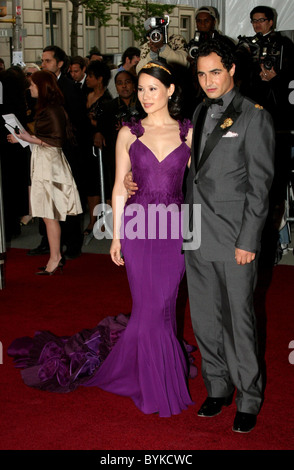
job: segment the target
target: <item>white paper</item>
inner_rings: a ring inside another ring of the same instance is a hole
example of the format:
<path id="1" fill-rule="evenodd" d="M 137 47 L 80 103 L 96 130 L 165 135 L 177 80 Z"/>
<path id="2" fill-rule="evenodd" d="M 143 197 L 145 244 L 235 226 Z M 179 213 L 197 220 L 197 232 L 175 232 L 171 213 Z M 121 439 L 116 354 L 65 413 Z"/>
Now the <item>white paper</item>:
<path id="1" fill-rule="evenodd" d="M 24 148 L 31 145 L 27 142 L 19 138 L 18 134 L 16 134 L 14 129 L 17 125 L 19 129 L 24 131 L 25 130 L 24 128 L 14 114 L 5 114 L 7 115 L 2 115 L 2 116 L 6 123 L 5 126 L 8 130 L 17 140 Z"/>
<path id="2" fill-rule="evenodd" d="M 14 65 L 24 67 L 26 65 L 23 60 L 23 52 L 21 51 L 15 51 L 13 52 L 12 65 Z"/>

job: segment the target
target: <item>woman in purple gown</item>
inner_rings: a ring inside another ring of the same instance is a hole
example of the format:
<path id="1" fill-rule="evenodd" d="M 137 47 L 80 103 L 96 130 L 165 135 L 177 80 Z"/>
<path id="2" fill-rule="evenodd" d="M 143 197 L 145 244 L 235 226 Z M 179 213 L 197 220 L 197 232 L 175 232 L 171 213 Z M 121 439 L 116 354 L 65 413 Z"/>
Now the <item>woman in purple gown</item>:
<path id="1" fill-rule="evenodd" d="M 189 367 L 182 346 L 177 338 L 176 317 L 176 302 L 179 285 L 184 273 L 184 256 L 181 251 L 182 242 L 181 227 L 181 205 L 183 201 L 182 188 L 184 173 L 190 158 L 192 129 L 189 121 L 178 121 L 173 118 L 173 109 L 177 109 L 177 93 L 172 74 L 168 66 L 159 62 L 152 62 L 143 67 L 139 74 L 138 97 L 147 115 L 142 121 L 129 123 L 119 131 L 116 147 L 116 175 L 112 201 L 114 224 L 113 240 L 110 251 L 112 259 L 119 267 L 125 264 L 133 302 L 130 319 L 121 316 L 115 319 L 107 318 L 91 331 L 85 330 L 71 338 L 58 338 L 45 332 L 38 333 L 33 342 L 29 339 L 27 345 L 14 343 L 10 349 L 10 354 L 15 357 L 17 365 L 26 368 L 21 372 L 27 385 L 58 392 L 73 390 L 79 383 L 85 386 L 97 386 L 107 391 L 132 398 L 136 406 L 146 414 L 157 413 L 164 418 L 179 413 L 193 403 L 188 390 Z M 139 190 L 129 199 L 124 184 L 125 175 L 131 170 Z M 20 346 L 31 351 L 25 358 L 17 355 Z M 35 363 L 28 356 L 37 358 Z M 186 344 L 188 355 L 191 350 Z"/>
<path id="2" fill-rule="evenodd" d="M 138 80 L 138 97 L 147 117 L 141 121 L 125 126 L 119 133 L 116 150 L 117 159 L 116 174 L 112 203 L 114 218 L 114 235 L 110 252 L 113 261 L 119 266 L 125 263 L 133 301 L 132 311 L 128 326 L 116 349 L 101 368 L 93 382 L 97 379 L 101 384 L 104 371 L 107 367 L 109 371 L 102 386 L 106 389 L 131 396 L 138 407 L 145 413 L 159 412 L 159 416 L 169 416 L 180 412 L 192 403 L 187 388 L 187 369 L 184 355 L 180 344 L 176 336 L 176 301 L 179 285 L 184 273 L 184 258 L 181 252 L 182 239 L 180 225 L 181 214 L 180 207 L 183 202 L 182 187 L 184 173 L 190 157 L 192 130 L 188 122 L 179 122 L 172 117 L 171 113 L 176 101 L 176 91 L 173 77 L 168 66 L 153 62 L 148 64 L 141 69 Z M 128 199 L 124 183 L 124 176 L 131 170 L 139 189 L 132 198 Z M 124 223 L 119 226 L 123 204 L 122 200 L 127 200 L 123 215 Z"/>

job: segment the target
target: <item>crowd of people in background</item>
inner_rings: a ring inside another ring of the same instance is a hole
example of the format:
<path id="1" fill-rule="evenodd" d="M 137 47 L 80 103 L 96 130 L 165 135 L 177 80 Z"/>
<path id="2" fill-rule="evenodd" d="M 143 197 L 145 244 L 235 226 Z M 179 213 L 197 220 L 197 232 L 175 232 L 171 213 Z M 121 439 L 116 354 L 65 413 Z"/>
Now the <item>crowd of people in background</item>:
<path id="1" fill-rule="evenodd" d="M 13 113 L 30 133 L 34 132 L 35 109 L 36 99 L 31 96 L 29 90 L 32 74 L 41 69 L 54 73 L 64 98 L 64 107 L 73 127 L 75 142 L 67 140 L 63 149 L 77 185 L 83 209 L 83 214 L 68 217 L 61 223 L 61 247 L 66 259 L 73 259 L 81 255 L 84 236 L 91 235 L 96 219 L 94 209 L 101 197 L 99 162 L 92 147 L 102 150 L 106 201 L 110 204 L 115 172 L 115 144 L 118 132 L 124 122 L 144 117 L 144 112 L 137 98 L 137 74 L 149 60 L 159 60 L 173 66 L 179 84 L 183 89 L 182 118 L 192 118 L 195 107 L 204 97 L 199 86 L 193 53 L 197 45 L 196 36 L 188 44 L 181 36 L 173 35 L 164 40 L 153 42 L 147 30 L 145 44 L 140 48 L 130 47 L 123 52 L 121 65 L 107 64 L 99 50 L 94 48 L 87 57 L 69 57 L 59 46 L 48 46 L 43 50 L 41 64 L 28 63 L 24 68 L 12 65 L 8 69 L 0 58 L 0 77 L 3 87 L 3 102 L 1 106 L 1 115 Z M 288 98 L 288 85 L 294 74 L 294 43 L 276 31 L 274 11 L 268 7 L 258 7 L 250 12 L 249 20 L 252 24 L 254 36 L 235 41 L 218 31 L 219 17 L 215 8 L 203 6 L 196 11 L 197 40 L 204 41 L 209 38 L 216 38 L 231 46 L 236 56 L 235 83 L 246 96 L 255 100 L 269 111 L 274 119 L 277 145 L 276 156 L 276 174 L 271 194 L 271 202 L 266 235 L 266 242 L 276 246 L 280 228 L 280 222 L 284 209 L 286 188 L 291 171 L 291 150 L 293 143 L 290 131 L 293 127 L 293 113 Z M 3 124 L 0 131 L 1 143 L 2 186 L 4 205 L 5 234 L 7 242 L 21 234 L 21 226 L 31 222 L 30 201 L 30 167 L 31 155 L 29 147 L 11 146 L 6 140 L 7 131 Z M 41 242 L 36 248 L 29 250 L 28 255 L 49 254 L 49 246 L 44 224 L 40 218 L 39 227 Z M 265 62 L 256 57 L 256 45 L 252 40 L 255 36 L 260 42 L 265 38 L 268 49 Z M 87 212 L 90 216 L 86 225 L 84 216 Z"/>

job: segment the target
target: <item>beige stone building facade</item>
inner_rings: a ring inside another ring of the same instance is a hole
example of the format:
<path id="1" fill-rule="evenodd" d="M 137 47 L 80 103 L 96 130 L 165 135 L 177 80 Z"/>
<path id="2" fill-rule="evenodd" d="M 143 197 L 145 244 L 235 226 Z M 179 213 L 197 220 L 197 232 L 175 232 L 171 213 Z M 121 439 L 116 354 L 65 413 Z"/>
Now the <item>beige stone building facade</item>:
<path id="1" fill-rule="evenodd" d="M 94 45 L 99 48 L 102 54 L 120 54 L 128 47 L 132 45 L 139 46 L 134 40 L 133 35 L 129 27 L 123 26 L 129 21 L 134 20 L 132 12 L 125 9 L 118 4 L 114 4 L 111 8 L 112 17 L 107 26 L 99 28 L 97 20 L 90 17 L 88 12 L 80 6 L 78 22 L 78 54 L 85 57 Z M 40 63 L 41 56 L 43 48 L 51 43 L 51 33 L 49 23 L 49 1 L 41 0 L 22 0 L 17 3 L 21 8 L 21 19 L 23 35 L 22 41 L 23 59 L 24 63 Z M 52 0 L 52 11 L 54 44 L 59 46 L 70 55 L 70 40 L 72 3 L 67 0 Z M 195 29 L 195 7 L 178 5 L 174 9 L 170 17 L 169 34 L 182 34 L 188 41 L 193 37 Z M 4 58 L 6 67 L 10 66 L 12 59 L 13 40 L 10 36 L 12 27 L 11 23 L 0 23 L 0 57 Z M 7 19 L 12 18 L 12 2 L 7 0 Z"/>

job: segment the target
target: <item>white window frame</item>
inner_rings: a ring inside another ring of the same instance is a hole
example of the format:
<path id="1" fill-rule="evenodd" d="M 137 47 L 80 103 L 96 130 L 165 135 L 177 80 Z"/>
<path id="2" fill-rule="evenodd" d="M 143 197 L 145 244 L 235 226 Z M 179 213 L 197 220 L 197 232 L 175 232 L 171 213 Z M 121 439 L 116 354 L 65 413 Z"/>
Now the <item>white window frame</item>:
<path id="1" fill-rule="evenodd" d="M 101 51 L 100 37 L 99 36 L 98 19 L 94 17 L 93 19 L 94 23 L 94 25 L 92 26 L 88 26 L 87 23 L 87 10 L 84 9 L 84 19 L 83 23 L 84 27 L 84 42 L 83 44 L 84 56 L 88 55 L 92 46 L 88 46 L 87 43 L 87 31 L 94 31 L 95 37 L 95 42 L 94 46 L 95 46 Z"/>
<path id="2" fill-rule="evenodd" d="M 119 40 L 119 48 L 122 53 L 129 47 L 134 45 L 135 44 L 134 35 L 132 31 L 128 28 L 123 26 L 120 21 Z M 129 32 L 132 38 L 131 44 L 123 45 L 123 37 L 124 31 Z M 130 11 L 124 11 L 120 12 L 120 19 L 124 16 L 129 17 L 132 21 L 132 12 Z"/>
<path id="3" fill-rule="evenodd" d="M 62 49 L 69 55 L 70 43 L 70 27 L 69 22 L 70 14 L 68 6 L 68 2 L 56 2 L 52 1 L 52 11 L 60 11 L 60 44 L 53 44 L 58 46 Z M 43 3 L 43 23 L 44 27 L 43 32 L 43 44 L 46 45 L 46 12 L 49 11 L 49 2 L 47 1 Z"/>

